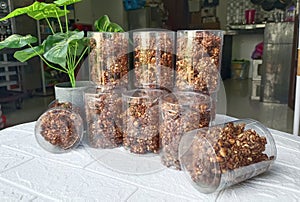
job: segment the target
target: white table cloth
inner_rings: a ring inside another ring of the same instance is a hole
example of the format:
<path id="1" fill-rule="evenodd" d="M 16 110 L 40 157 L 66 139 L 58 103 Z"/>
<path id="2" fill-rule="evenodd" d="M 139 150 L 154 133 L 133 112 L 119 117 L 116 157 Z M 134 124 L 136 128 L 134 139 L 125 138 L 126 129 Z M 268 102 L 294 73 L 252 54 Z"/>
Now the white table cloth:
<path id="1" fill-rule="evenodd" d="M 182 171 L 178 171 L 166 168 L 158 169 L 154 172 L 139 174 L 118 172 L 105 165 L 105 163 L 95 159 L 95 155 L 91 155 L 90 151 L 82 146 L 71 152 L 62 154 L 52 154 L 42 149 L 37 143 L 34 136 L 34 128 L 35 122 L 30 122 L 5 129 L 0 131 L 0 201 L 28 201 L 32 200 L 43 201 L 144 201 L 256 201 L 300 201 L 300 137 L 274 130 L 270 130 L 275 139 L 278 152 L 277 159 L 271 170 L 261 175 L 224 190 L 218 193 L 208 194 L 199 193 L 189 182 Z M 103 159 L 106 155 L 109 160 L 109 153 L 103 153 L 96 158 Z M 147 163 L 141 163 L 142 167 L 146 168 Z M 118 161 L 118 159 L 112 159 L 112 161 Z"/>

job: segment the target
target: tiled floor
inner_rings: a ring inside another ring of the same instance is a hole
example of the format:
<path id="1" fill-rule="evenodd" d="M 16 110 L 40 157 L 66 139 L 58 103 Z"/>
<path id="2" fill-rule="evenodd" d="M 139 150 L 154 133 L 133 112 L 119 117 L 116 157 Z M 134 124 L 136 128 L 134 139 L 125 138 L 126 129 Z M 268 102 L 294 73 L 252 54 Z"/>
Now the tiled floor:
<path id="1" fill-rule="evenodd" d="M 5 103 L 1 104 L 3 113 L 6 117 L 7 121 L 7 126 L 12 126 L 18 124 L 32 121 L 37 120 L 40 115 L 46 110 L 49 103 L 54 99 L 54 95 L 48 96 L 38 96 L 34 95 L 36 96 L 28 97 L 24 98 L 22 103 L 21 105 L 21 109 L 16 109 L 15 104 L 16 103 Z"/>
<path id="2" fill-rule="evenodd" d="M 264 103 L 250 99 L 251 89 L 251 80 L 236 80 L 228 79 L 223 81 L 219 93 L 218 113 L 226 114 L 238 118 L 251 118 L 259 121 L 268 127 L 290 133 L 292 133 L 293 121 L 293 111 L 286 105 L 278 104 Z M 15 107 L 13 103 L 2 104 L 3 113 L 7 116 L 7 121 L 9 126 L 36 120 L 47 108 L 47 105 L 55 98 L 52 96 L 34 96 L 23 100 L 22 109 L 18 110 Z"/>
<path id="3" fill-rule="evenodd" d="M 285 104 L 267 103 L 261 102 L 257 100 L 251 100 L 251 80 L 233 80 L 229 79 L 224 81 L 224 85 L 226 90 L 227 106 L 227 115 L 233 116 L 239 118 L 251 118 L 259 121 L 268 127 L 271 128 L 290 133 L 292 133 L 293 129 L 293 119 L 294 113 L 292 109 Z"/>

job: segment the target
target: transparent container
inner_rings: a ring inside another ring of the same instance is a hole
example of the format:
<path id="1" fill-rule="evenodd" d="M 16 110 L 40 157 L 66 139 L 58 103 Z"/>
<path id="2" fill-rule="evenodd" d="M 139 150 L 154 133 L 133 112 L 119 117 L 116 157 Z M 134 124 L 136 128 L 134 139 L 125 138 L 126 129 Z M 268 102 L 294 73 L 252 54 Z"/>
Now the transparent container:
<path id="1" fill-rule="evenodd" d="M 159 99 L 164 93 L 164 91 L 157 89 L 134 89 L 126 92 L 122 94 L 123 110 L 124 115 L 123 118 L 123 144 L 124 148 L 128 150 L 132 153 L 139 154 L 151 154 L 159 152 Z"/>
<path id="2" fill-rule="evenodd" d="M 218 90 L 220 81 L 220 71 L 222 55 L 223 37 L 223 31 L 219 30 L 182 30 L 177 32 L 177 44 L 175 76 L 175 88 L 178 90 L 191 90 L 209 94 L 209 92 Z"/>
<path id="3" fill-rule="evenodd" d="M 216 92 L 210 92 L 209 95 L 211 99 L 211 112 L 210 110 L 211 117 L 211 121 L 214 121 L 216 119 L 217 111 L 218 94 L 218 91 L 214 91 Z"/>
<path id="4" fill-rule="evenodd" d="M 52 153 L 63 153 L 68 152 L 77 147 L 80 143 L 82 139 L 83 135 L 84 128 L 83 124 L 83 120 L 77 110 L 73 110 L 73 108 L 68 106 L 64 105 L 65 106 L 53 107 L 49 109 L 40 116 L 36 122 L 35 127 L 35 137 L 39 145 L 44 149 Z"/>
<path id="5" fill-rule="evenodd" d="M 134 58 L 135 87 L 140 87 L 146 85 L 155 85 L 170 89 L 173 89 L 174 83 L 174 75 L 175 41 L 175 32 L 171 31 L 158 30 L 156 31 L 137 31 L 133 32 Z"/>
<path id="6" fill-rule="evenodd" d="M 249 119 L 242 119 L 235 121 L 213 126 L 209 128 L 204 128 L 191 131 L 185 134 L 180 141 L 179 151 L 179 155 L 182 166 L 188 178 L 194 187 L 199 191 L 205 193 L 210 193 L 224 189 L 230 186 L 241 182 L 258 175 L 269 170 L 275 161 L 277 154 L 276 146 L 273 137 L 267 128 L 257 121 Z"/>
<path id="7" fill-rule="evenodd" d="M 97 86 L 111 85 L 114 86 L 122 86 L 127 87 L 128 83 L 129 61 L 128 55 L 129 55 L 129 32 L 88 32 L 88 37 L 90 37 L 91 48 L 91 52 L 89 54 L 90 78 L 91 81 L 95 82 Z"/>
<path id="8" fill-rule="evenodd" d="M 211 101 L 209 96 L 202 94 L 194 92 L 173 92 L 175 93 L 170 93 L 162 97 L 160 101 L 160 144 L 161 148 L 160 155 L 162 164 L 166 166 L 174 169 L 181 170 L 180 162 L 178 156 L 178 149 L 181 138 L 185 133 L 191 130 L 210 126 L 210 119 Z"/>
<path id="9" fill-rule="evenodd" d="M 90 147 L 97 148 L 108 149 L 115 148 L 121 146 L 123 141 L 122 122 L 122 93 L 126 90 L 123 88 L 105 89 L 101 89 L 97 88 L 85 93 L 85 108 L 87 123 L 87 142 Z"/>

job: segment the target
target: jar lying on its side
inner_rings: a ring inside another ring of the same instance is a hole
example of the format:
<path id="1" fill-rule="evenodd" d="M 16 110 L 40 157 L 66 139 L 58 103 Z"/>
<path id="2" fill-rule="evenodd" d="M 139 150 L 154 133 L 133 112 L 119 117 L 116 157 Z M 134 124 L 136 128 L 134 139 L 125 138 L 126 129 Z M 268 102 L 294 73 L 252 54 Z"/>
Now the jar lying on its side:
<path id="1" fill-rule="evenodd" d="M 179 155 L 182 167 L 195 188 L 201 192 L 206 193 L 210 193 L 221 190 L 238 183 L 258 175 L 270 169 L 276 158 L 277 152 L 274 140 L 267 128 L 257 121 L 248 119 L 243 119 L 206 128 L 199 129 L 188 132 L 182 138 L 179 147 Z"/>
<path id="2" fill-rule="evenodd" d="M 38 143 L 42 148 L 50 152 L 55 153 L 62 153 L 70 151 L 74 148 L 78 146 L 82 139 L 84 130 L 83 121 L 78 111 L 78 107 L 72 108 L 70 103 L 66 103 L 59 106 L 50 108 L 40 116 L 35 125 L 35 136 Z"/>

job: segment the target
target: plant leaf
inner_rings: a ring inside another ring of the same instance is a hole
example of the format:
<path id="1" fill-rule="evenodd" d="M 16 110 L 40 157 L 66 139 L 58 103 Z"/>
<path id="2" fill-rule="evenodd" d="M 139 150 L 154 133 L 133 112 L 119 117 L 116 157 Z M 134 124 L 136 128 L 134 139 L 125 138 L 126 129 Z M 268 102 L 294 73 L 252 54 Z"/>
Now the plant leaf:
<path id="1" fill-rule="evenodd" d="M 81 40 L 77 40 L 76 43 L 74 40 L 71 44 L 70 42 L 70 46 L 71 52 L 75 52 L 75 49 L 77 43 L 76 56 L 80 56 L 86 47 L 88 47 L 89 43 L 89 39 L 85 37 Z"/>
<path id="2" fill-rule="evenodd" d="M 115 23 L 110 23 L 107 29 L 108 32 L 124 32 L 123 28 L 119 25 Z"/>
<path id="3" fill-rule="evenodd" d="M 82 1 L 80 0 L 57 0 L 53 2 L 59 6 L 62 6 L 69 5 Z"/>
<path id="4" fill-rule="evenodd" d="M 110 24 L 110 20 L 108 16 L 107 15 L 103 15 L 103 16 L 99 18 L 99 19 L 95 21 L 94 25 L 97 31 L 101 32 L 105 32 Z"/>
<path id="5" fill-rule="evenodd" d="M 84 37 L 84 31 L 69 31 L 68 40 L 68 42 L 70 42 L 74 40 L 76 40 L 83 39 Z"/>
<path id="6" fill-rule="evenodd" d="M 43 45 L 39 45 L 41 46 L 36 46 L 32 48 L 28 48 L 23 50 L 17 51 L 14 53 L 14 57 L 21 62 L 24 62 L 31 58 L 36 56 L 41 55 L 44 53 L 44 49 Z"/>
<path id="7" fill-rule="evenodd" d="M 14 34 L 10 36 L 3 41 L 0 42 L 0 49 L 7 48 L 21 48 L 29 44 L 35 43 L 37 42 L 37 38 L 31 35 L 21 36 L 23 35 Z"/>
<path id="8" fill-rule="evenodd" d="M 83 31 L 77 32 L 79 31 L 72 31 L 68 33 L 72 35 L 70 35 L 68 40 L 69 44 L 69 47 L 71 51 L 71 53 L 73 53 L 75 52 L 75 48 L 77 45 L 76 53 L 74 53 L 78 56 L 81 55 L 82 51 L 89 45 L 89 39 L 85 37 L 84 38 L 84 33 Z"/>
<path id="9" fill-rule="evenodd" d="M 60 33 L 56 33 L 52 35 L 49 35 L 43 42 L 45 52 L 46 52 L 52 48 L 57 43 L 62 41 L 66 39 L 67 37 L 66 33 L 64 33 L 58 32 Z"/>
<path id="10" fill-rule="evenodd" d="M 50 62 L 57 64 L 64 68 L 66 67 L 66 62 L 67 58 L 66 58 L 68 50 L 68 44 L 66 40 L 63 40 L 63 41 L 56 43 L 55 46 L 54 46 L 46 52 L 46 50 L 43 56 Z"/>
<path id="11" fill-rule="evenodd" d="M 84 37 L 84 33 L 83 31 L 77 32 L 79 31 L 70 31 L 68 34 L 64 33 L 60 33 L 50 36 L 46 39 L 45 46 L 45 51 L 44 56 L 47 60 L 51 62 L 59 65 L 65 68 L 67 59 L 68 49 L 70 48 L 74 50 L 75 44 L 75 42 L 79 44 L 78 48 L 81 48 L 75 53 L 77 54 L 79 50 L 83 50 L 84 49 L 80 46 L 84 44 L 81 42 Z"/>
<path id="12" fill-rule="evenodd" d="M 34 3 L 26 7 L 18 8 L 14 10 L 4 17 L 0 19 L 0 21 L 1 21 L 14 17 L 24 14 L 27 14 L 31 9 L 32 11 L 34 7 L 40 7 L 38 6 L 42 3 L 38 2 L 34 2 Z"/>
<path id="13" fill-rule="evenodd" d="M 103 15 L 103 16 L 99 18 L 99 19 L 95 21 L 94 25 L 97 31 L 102 32 L 124 32 L 123 28 L 119 25 L 115 23 L 111 22 L 110 21 L 109 17 L 107 15 Z"/>
<path id="14" fill-rule="evenodd" d="M 61 16 L 65 14 L 65 11 L 56 6 L 55 4 L 51 3 L 48 4 L 46 3 L 36 1 L 32 4 L 28 6 L 20 8 L 18 8 L 13 11 L 6 16 L 0 19 L 0 21 L 1 21 L 14 17 L 21 15 L 26 14 L 31 17 L 37 20 L 39 20 L 45 18 L 56 17 L 56 13 L 58 13 L 59 16 Z"/>
<path id="15" fill-rule="evenodd" d="M 40 2 L 42 3 L 36 2 L 32 4 L 33 6 L 26 14 L 36 20 L 40 20 L 46 18 L 56 18 L 58 15 L 58 17 L 63 16 L 67 13 L 69 13 L 69 11 L 66 11 L 61 9 L 56 5 L 52 3 L 46 3 Z"/>
<path id="16" fill-rule="evenodd" d="M 40 20 L 46 18 L 54 18 L 64 16 L 64 15 L 69 13 L 69 11 L 67 10 L 65 11 L 57 7 L 53 7 L 55 8 L 48 9 L 48 8 L 41 11 L 34 11 L 27 13 L 28 16 L 36 20 Z"/>

